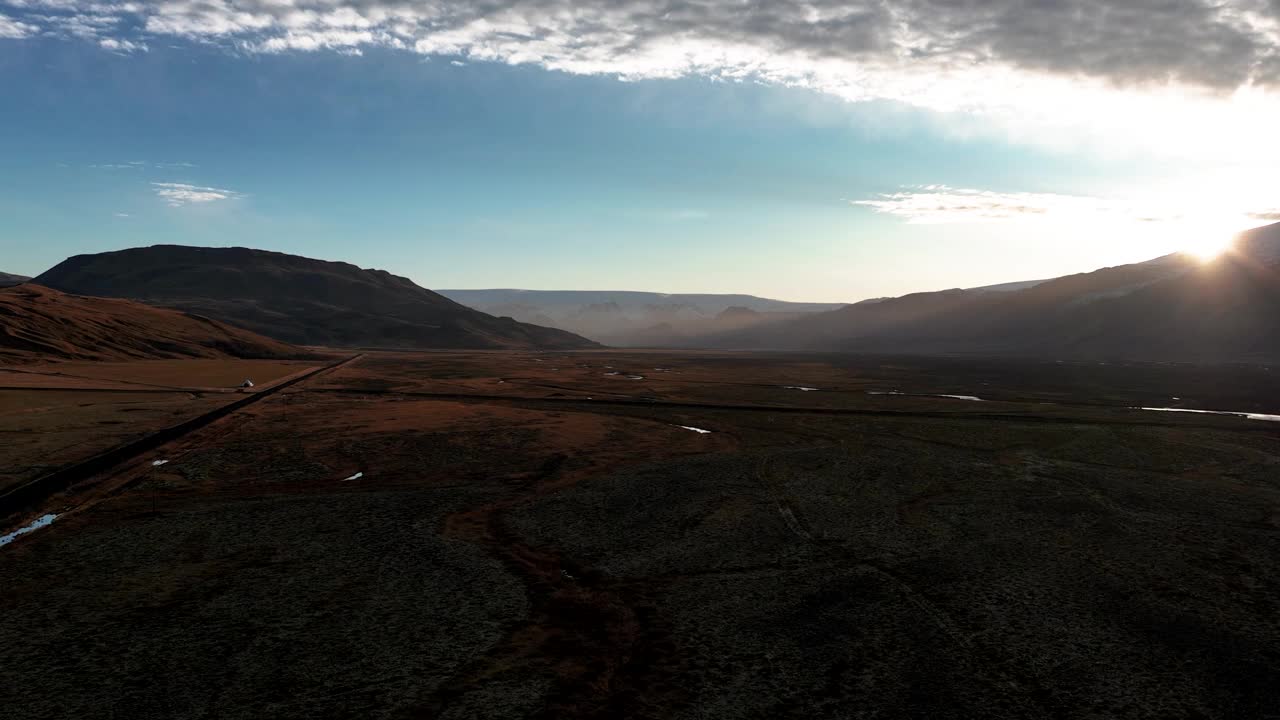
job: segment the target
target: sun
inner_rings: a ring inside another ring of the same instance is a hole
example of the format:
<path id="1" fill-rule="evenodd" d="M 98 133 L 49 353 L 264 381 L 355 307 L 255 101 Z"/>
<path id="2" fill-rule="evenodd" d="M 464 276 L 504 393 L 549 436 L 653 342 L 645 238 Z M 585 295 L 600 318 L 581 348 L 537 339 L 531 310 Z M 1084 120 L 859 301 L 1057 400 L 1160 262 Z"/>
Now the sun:
<path id="1" fill-rule="evenodd" d="M 1203 262 L 1210 262 L 1216 259 L 1229 250 L 1233 243 L 1233 238 L 1226 234 L 1220 235 L 1213 233 L 1207 233 L 1187 241 L 1183 246 L 1183 251 L 1196 257 Z"/>

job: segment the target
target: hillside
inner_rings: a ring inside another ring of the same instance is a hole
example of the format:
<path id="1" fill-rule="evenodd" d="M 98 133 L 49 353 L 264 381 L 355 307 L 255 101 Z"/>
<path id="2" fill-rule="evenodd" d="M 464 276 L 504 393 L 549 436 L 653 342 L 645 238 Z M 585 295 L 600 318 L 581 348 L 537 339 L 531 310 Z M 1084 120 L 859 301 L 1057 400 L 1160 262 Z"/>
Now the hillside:
<path id="1" fill-rule="evenodd" d="M 29 283 L 0 290 L 0 363 L 43 362 L 49 360 L 108 360 L 194 358 L 284 358 L 304 355 L 301 349 L 205 318 L 125 300 L 83 297 Z"/>
<path id="2" fill-rule="evenodd" d="M 467 306 L 492 314 L 510 316 L 521 321 L 559 328 L 615 346 L 666 345 L 680 344 L 691 338 L 800 317 L 807 314 L 833 310 L 844 306 L 837 303 L 799 303 L 739 294 L 672 294 L 631 291 L 549 291 L 512 289 L 456 290 L 445 289 L 439 293 Z"/>
<path id="3" fill-rule="evenodd" d="M 16 275 L 8 273 L 0 272 L 0 288 L 9 287 L 23 283 L 30 279 L 24 276 Z"/>
<path id="4" fill-rule="evenodd" d="M 40 283 L 63 291 L 106 297 L 124 297 L 159 306 L 194 312 L 291 343 L 343 347 L 557 349 L 592 347 L 593 343 L 570 333 L 496 317 L 463 306 L 403 278 L 384 271 L 248 248 L 207 248 L 161 245 L 70 258 L 35 279 Z"/>
<path id="5" fill-rule="evenodd" d="M 1015 291 L 995 293 L 964 289 L 924 293 L 860 304 L 775 325 L 695 339 L 690 343 L 716 347 L 824 350 L 874 352 L 955 353 L 1097 359 L 1240 361 L 1280 358 L 1280 334 L 1274 319 L 1280 311 L 1280 289 L 1275 268 L 1280 256 L 1280 224 L 1242 234 L 1234 251 L 1209 264 L 1178 253 L 1150 261 L 1054 279 Z"/>

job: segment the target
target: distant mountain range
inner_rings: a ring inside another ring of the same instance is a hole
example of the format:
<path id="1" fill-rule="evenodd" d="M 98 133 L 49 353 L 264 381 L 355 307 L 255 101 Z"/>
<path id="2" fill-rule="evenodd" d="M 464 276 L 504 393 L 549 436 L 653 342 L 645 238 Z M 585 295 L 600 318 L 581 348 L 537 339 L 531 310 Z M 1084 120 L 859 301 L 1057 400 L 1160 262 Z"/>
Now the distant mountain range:
<path id="1" fill-rule="evenodd" d="M 679 344 L 704 335 L 800 317 L 805 314 L 833 310 L 844 306 L 839 303 L 798 303 L 738 294 L 670 294 L 630 291 L 552 291 L 505 289 L 468 290 L 444 289 L 437 292 L 455 301 L 490 314 L 508 316 L 524 322 L 559 328 L 614 346 L 638 346 Z"/>
<path id="2" fill-rule="evenodd" d="M 127 298 L 205 316 L 290 343 L 342 347 L 544 349 L 592 348 L 595 343 L 565 331 L 496 317 L 468 308 L 403 278 L 384 271 L 266 251 L 243 248 L 205 248 L 170 245 L 159 245 L 105 253 L 73 256 L 36 278 L 33 282 L 65 292 L 103 297 Z"/>
<path id="3" fill-rule="evenodd" d="M 23 276 L 0 272 L 0 288 L 9 287 L 20 284 L 29 280 L 30 278 Z"/>
<path id="4" fill-rule="evenodd" d="M 436 293 L 384 271 L 245 248 L 200 248 L 165 245 L 69 258 L 32 282 L 80 295 L 129 298 L 210 318 L 289 343 L 345 347 L 543 349 L 595 348 L 594 339 L 612 345 L 727 349 L 1031 356 L 1046 358 L 1280 362 L 1280 223 L 1241 234 L 1233 251 L 1210 263 L 1182 254 L 1058 278 L 863 300 L 853 304 L 794 303 L 746 295 L 680 294 L 596 291 L 450 290 Z"/>
<path id="5" fill-rule="evenodd" d="M 284 358 L 305 356 L 302 349 L 205 318 L 126 300 L 82 297 L 30 283 L 0 290 L 0 363 L 41 362 L 51 360 L 116 360 L 182 358 Z"/>
<path id="6" fill-rule="evenodd" d="M 1010 355 L 1068 359 L 1109 359 L 1211 361 L 1280 361 L 1280 223 L 1241 234 L 1232 251 L 1209 263 L 1179 253 L 1146 262 L 1042 281 L 998 293 L 989 288 L 922 293 L 856 304 L 837 310 L 744 329 L 690 338 L 685 346 L 751 349 L 780 349 L 893 353 Z"/>

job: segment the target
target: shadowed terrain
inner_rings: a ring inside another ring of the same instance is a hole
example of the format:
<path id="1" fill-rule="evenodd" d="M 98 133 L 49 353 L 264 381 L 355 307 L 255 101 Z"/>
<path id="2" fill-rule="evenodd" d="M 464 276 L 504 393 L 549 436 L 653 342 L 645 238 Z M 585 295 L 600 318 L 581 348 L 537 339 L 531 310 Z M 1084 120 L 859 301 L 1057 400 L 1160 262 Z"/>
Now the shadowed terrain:
<path id="1" fill-rule="evenodd" d="M 7 287 L 20 284 L 30 279 L 24 276 L 23 276 L 0 272 L 0 287 Z"/>
<path id="2" fill-rule="evenodd" d="M 72 257 L 39 276 L 36 282 L 63 291 L 97 296 L 130 298 L 150 304 L 197 313 L 291 343 L 342 347 L 555 349 L 593 347 L 595 343 L 567 332 L 495 317 L 463 306 L 403 278 L 383 271 L 247 248 L 204 248 L 169 245 L 156 246 Z"/>
<path id="3" fill-rule="evenodd" d="M 709 718 L 803 717 L 1058 718 L 1263 717 L 1278 705 L 1280 578 L 1280 424 L 1237 417 L 1141 411 L 1139 406 L 1267 412 L 1280 408 L 1280 383 L 1268 369 L 1180 365 L 1099 365 L 880 357 L 592 351 L 572 353 L 374 353 L 305 381 L 9 517 L 8 528 L 57 512 L 54 523 L 0 548 L 0 580 L 7 596 L 0 651 L 9 679 L 0 689 L 0 707 L 22 707 L 24 717 Z"/>
<path id="4" fill-rule="evenodd" d="M 302 349 L 197 315 L 152 307 L 127 300 L 81 297 L 29 283 L 0 291 L 0 363 L 39 362 L 51 359 L 66 360 L 109 360 L 183 358 L 287 358 L 305 354 Z"/>
<path id="5" fill-rule="evenodd" d="M 1280 333 L 1274 320 L 1280 309 L 1280 223 L 1242 233 L 1233 252 L 1207 264 L 1185 253 L 1059 278 L 1000 292 L 955 289 L 859 303 L 844 308 L 755 327 L 692 338 L 683 344 L 702 347 L 936 354 L 959 353 L 1065 359 L 1225 362 L 1280 361 Z"/>

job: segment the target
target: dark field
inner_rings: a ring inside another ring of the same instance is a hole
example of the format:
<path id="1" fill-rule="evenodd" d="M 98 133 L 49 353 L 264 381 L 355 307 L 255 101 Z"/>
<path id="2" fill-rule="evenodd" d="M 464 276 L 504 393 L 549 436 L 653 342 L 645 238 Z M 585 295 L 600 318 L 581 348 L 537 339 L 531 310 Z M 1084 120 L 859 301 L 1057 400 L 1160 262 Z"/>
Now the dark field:
<path id="1" fill-rule="evenodd" d="M 124 361 L 120 362 L 68 362 L 0 368 L 0 493 L 71 462 L 78 461 L 211 410 L 239 397 L 235 388 L 246 379 L 251 379 L 261 387 L 316 366 L 318 362 L 222 359 Z"/>
<path id="2" fill-rule="evenodd" d="M 1266 718 L 1280 714 L 1280 423 L 1232 417 L 1145 412 L 1133 405 L 1280 413 L 1280 383 L 1267 368 L 1035 363 L 960 359 L 593 351 L 568 354 L 377 353 L 303 382 L 4 521 L 4 533 L 46 512 L 61 513 L 53 524 L 1 547 L 0 718 Z M 62 411 L 52 402 L 13 433 L 27 443 L 4 450 L 9 467 L 54 466 L 77 458 L 56 443 L 35 443 L 36 432 L 85 438 L 95 410 Z M 14 395 L 0 413 L 7 424 L 27 400 Z M 932 396 L 945 394 L 983 397 L 988 403 Z"/>

